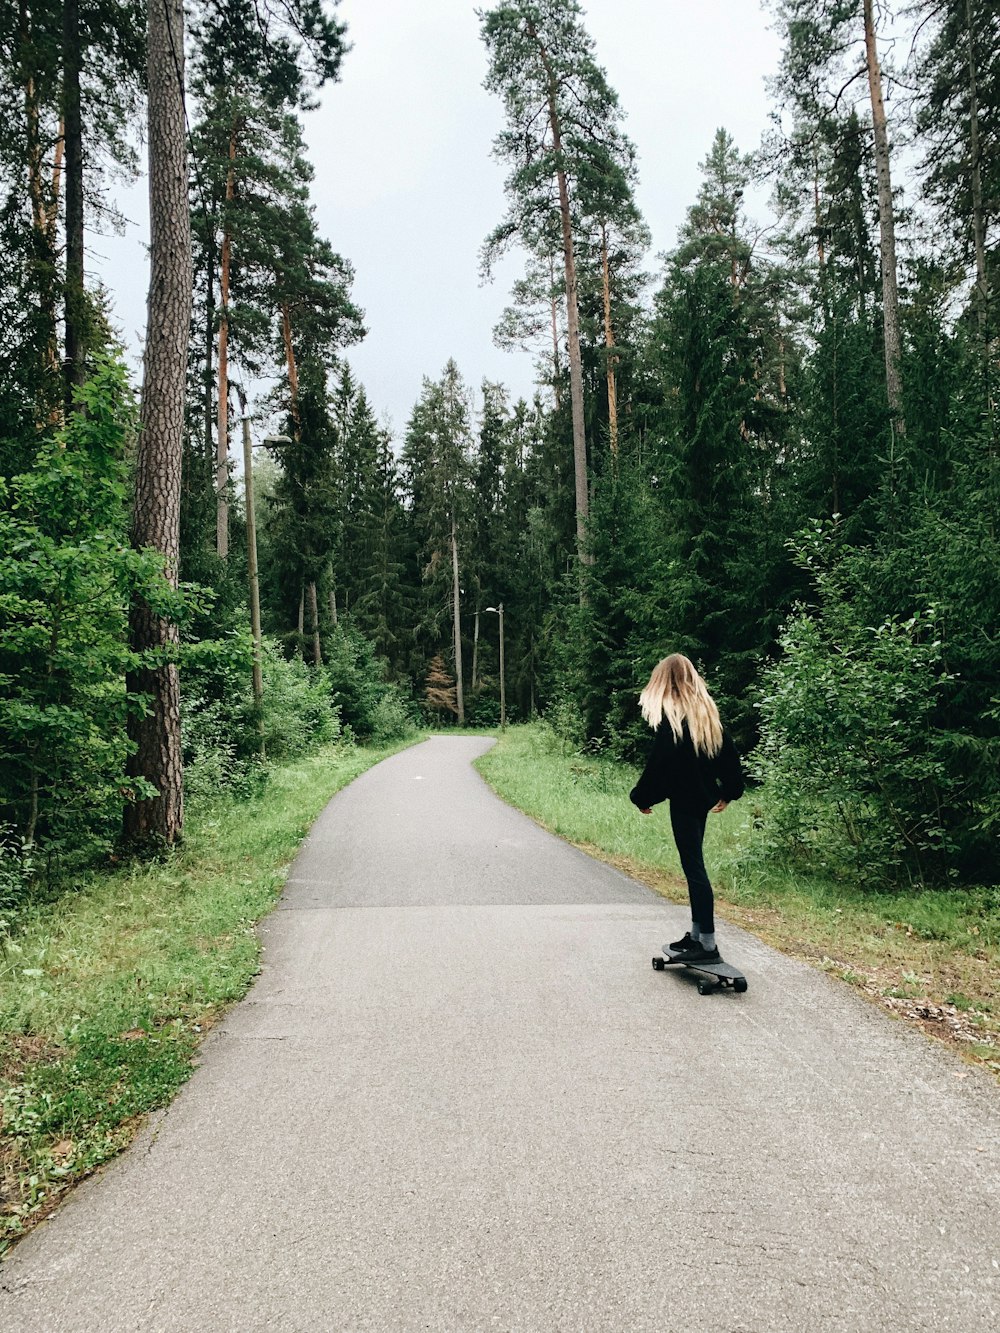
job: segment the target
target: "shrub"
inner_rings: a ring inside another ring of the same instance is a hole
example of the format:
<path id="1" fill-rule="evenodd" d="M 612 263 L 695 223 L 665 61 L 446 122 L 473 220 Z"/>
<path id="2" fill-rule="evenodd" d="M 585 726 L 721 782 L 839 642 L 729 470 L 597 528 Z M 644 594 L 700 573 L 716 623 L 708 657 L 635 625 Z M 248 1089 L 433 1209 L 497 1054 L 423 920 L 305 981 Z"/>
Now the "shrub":
<path id="1" fill-rule="evenodd" d="M 543 715 L 543 723 L 562 744 L 566 751 L 581 751 L 587 742 L 586 721 L 582 711 L 572 699 L 563 696 L 552 702 Z"/>
<path id="2" fill-rule="evenodd" d="M 46 864 L 71 864 L 109 847 L 118 834 L 126 793 L 123 773 L 129 750 L 125 672 L 137 662 L 128 648 L 127 620 L 129 600 L 136 591 L 157 608 L 178 615 L 182 602 L 163 579 L 161 557 L 131 550 L 126 535 L 126 447 L 133 425 L 134 407 L 121 365 L 105 359 L 78 393 L 78 407 L 61 430 L 39 447 L 32 469 L 0 484 L 0 807 L 0 818 L 43 852 Z"/>
<path id="3" fill-rule="evenodd" d="M 762 738 L 754 763 L 769 790 L 771 819 L 768 837 L 773 850 L 789 853 L 833 873 L 849 872 L 863 880 L 933 877 L 946 873 L 951 843 L 945 813 L 955 786 L 942 759 L 948 735 L 938 724 L 940 697 L 948 681 L 931 610 L 870 625 L 851 594 L 864 570 L 867 552 L 836 550 L 832 536 L 817 527 L 797 550 L 798 561 L 810 573 L 818 597 L 815 608 L 798 607 L 780 635 L 781 657 L 765 671 L 761 691 Z"/>
<path id="4" fill-rule="evenodd" d="M 338 709 L 344 726 L 361 740 L 378 739 L 383 741 L 403 736 L 413 725 L 406 700 L 399 687 L 385 679 L 385 663 L 378 658 L 374 645 L 358 631 L 350 627 L 338 627 L 327 639 L 325 645 L 325 672 L 332 698 Z"/>
<path id="5" fill-rule="evenodd" d="M 372 743 L 379 745 L 402 739 L 415 730 L 415 724 L 407 701 L 396 686 L 389 685 L 375 706 L 370 737 Z"/>
<path id="6" fill-rule="evenodd" d="M 465 708 L 465 720 L 467 725 L 475 727 L 493 728 L 500 725 L 500 705 L 499 698 L 483 690 L 479 690 L 469 698 Z"/>
<path id="7" fill-rule="evenodd" d="M 249 633 L 241 631 L 222 638 L 186 646 L 182 671 L 182 729 L 185 769 L 185 790 L 192 797 L 207 799 L 220 790 L 250 795 L 266 779 L 259 752 L 262 738 L 268 761 L 294 759 L 337 739 L 340 733 L 339 716 L 331 699 L 327 679 L 298 659 L 286 660 L 274 642 L 265 638 L 262 647 L 263 707 L 258 720 L 252 694 L 252 645 Z"/>

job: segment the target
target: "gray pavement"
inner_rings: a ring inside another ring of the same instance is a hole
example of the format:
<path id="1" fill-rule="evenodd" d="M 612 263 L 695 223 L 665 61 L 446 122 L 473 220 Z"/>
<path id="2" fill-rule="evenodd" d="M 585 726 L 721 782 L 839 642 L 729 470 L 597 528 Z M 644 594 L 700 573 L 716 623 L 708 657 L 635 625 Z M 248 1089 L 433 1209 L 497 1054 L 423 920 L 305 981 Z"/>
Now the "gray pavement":
<path id="1" fill-rule="evenodd" d="M 338 794 L 318 821 L 291 872 L 280 908 L 264 923 L 265 963 L 259 983 L 207 1041 L 197 1074 L 126 1155 L 81 1188 L 0 1267 L 0 1328 L 20 1333 L 146 1330 L 676 1330 L 708 1327 L 730 1333 L 995 1329 L 1000 1315 L 1000 1092 L 991 1081 L 826 978 L 731 928 L 719 927 L 725 954 L 749 975 L 749 992 L 700 997 L 687 975 L 653 971 L 650 958 L 662 942 L 685 929 L 685 912 L 546 834 L 494 797 L 469 764 L 486 746 L 479 739 L 438 738 L 389 759 Z"/>

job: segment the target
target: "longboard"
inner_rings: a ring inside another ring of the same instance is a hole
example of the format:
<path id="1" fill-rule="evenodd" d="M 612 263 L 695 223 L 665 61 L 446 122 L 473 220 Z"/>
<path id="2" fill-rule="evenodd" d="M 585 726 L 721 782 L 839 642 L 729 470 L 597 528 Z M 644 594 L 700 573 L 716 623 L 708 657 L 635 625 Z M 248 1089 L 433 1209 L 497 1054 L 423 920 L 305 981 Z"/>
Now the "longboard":
<path id="1" fill-rule="evenodd" d="M 688 961 L 682 953 L 663 945 L 663 956 L 653 956 L 652 965 L 655 970 L 662 970 L 669 966 L 679 965 L 699 975 L 698 986 L 699 994 L 705 995 L 728 987 L 739 993 L 746 992 L 748 984 L 746 978 L 738 969 L 726 962 Z"/>

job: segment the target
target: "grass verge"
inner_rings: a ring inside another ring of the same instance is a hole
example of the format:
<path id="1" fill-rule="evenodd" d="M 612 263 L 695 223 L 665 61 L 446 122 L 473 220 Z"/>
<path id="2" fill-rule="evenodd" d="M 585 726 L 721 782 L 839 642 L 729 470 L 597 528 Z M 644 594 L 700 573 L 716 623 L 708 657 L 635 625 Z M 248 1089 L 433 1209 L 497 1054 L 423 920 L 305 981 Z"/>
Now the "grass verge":
<path id="1" fill-rule="evenodd" d="M 720 915 L 781 950 L 836 975 L 897 1016 L 954 1045 L 967 1058 L 1000 1074 L 1000 891 L 995 889 L 891 890 L 874 886 L 856 887 L 791 872 L 756 859 L 753 827 L 767 816 L 762 796 L 749 794 L 722 815 L 709 818 L 705 857 L 713 875 Z M 687 903 L 686 889 L 663 809 L 642 818 L 627 799 L 636 776 L 627 766 L 581 757 L 540 724 L 511 727 L 475 766 L 500 796 L 548 829 L 591 854 L 614 865 L 676 903 Z"/>
<path id="2" fill-rule="evenodd" d="M 0 954 L 0 1254 L 50 1210 L 68 1188 L 127 1145 L 147 1112 L 166 1105 L 190 1074 L 200 1040 L 227 1006 L 244 995 L 257 971 L 260 948 L 254 926 L 276 901 L 296 848 L 327 800 L 357 775 L 413 741 L 380 748 L 336 747 L 272 771 L 266 787 L 250 800 L 223 799 L 189 812 L 183 844 L 163 860 L 90 875 L 54 902 L 25 911 Z"/>

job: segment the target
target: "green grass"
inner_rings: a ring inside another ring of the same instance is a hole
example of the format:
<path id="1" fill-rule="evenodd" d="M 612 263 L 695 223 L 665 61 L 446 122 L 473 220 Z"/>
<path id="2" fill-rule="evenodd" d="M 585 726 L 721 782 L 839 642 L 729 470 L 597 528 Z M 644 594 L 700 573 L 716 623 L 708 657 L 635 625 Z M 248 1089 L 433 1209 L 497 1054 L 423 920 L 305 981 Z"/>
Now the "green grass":
<path id="1" fill-rule="evenodd" d="M 337 747 L 273 771 L 265 788 L 250 800 L 223 799 L 188 814 L 184 843 L 163 860 L 89 875 L 55 901 L 25 911 L 0 951 L 0 1252 L 50 1209 L 67 1187 L 119 1151 L 132 1138 L 143 1114 L 166 1104 L 189 1075 L 199 1041 L 222 1011 L 245 993 L 257 971 L 260 949 L 254 926 L 274 904 L 299 843 L 329 798 L 363 771 L 404 745 L 374 748 Z"/>
<path id="2" fill-rule="evenodd" d="M 758 848 L 760 824 L 767 819 L 766 798 L 750 792 L 721 815 L 710 815 L 706 838 L 706 860 L 715 883 L 720 915 L 789 953 L 842 978 L 901 1017 L 917 1022 L 927 1031 L 958 1044 L 963 1053 L 1000 1073 L 1000 891 L 993 889 L 896 889 L 882 885 L 851 885 L 792 871 L 765 860 Z M 643 817 L 627 799 L 637 773 L 627 766 L 580 756 L 542 724 L 511 727 L 476 766 L 498 794 L 559 836 L 616 865 L 677 903 L 688 901 L 664 806 Z"/>

